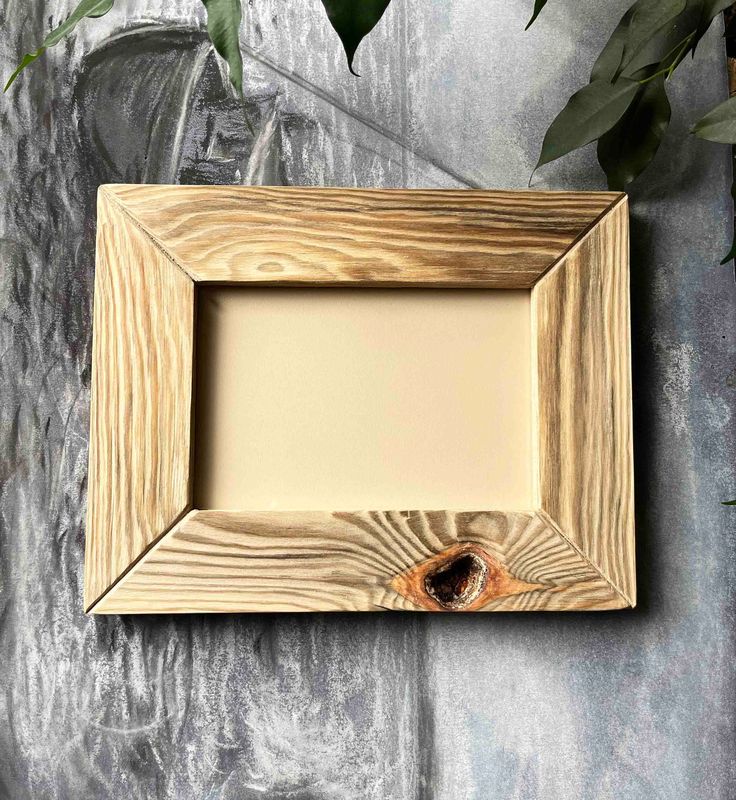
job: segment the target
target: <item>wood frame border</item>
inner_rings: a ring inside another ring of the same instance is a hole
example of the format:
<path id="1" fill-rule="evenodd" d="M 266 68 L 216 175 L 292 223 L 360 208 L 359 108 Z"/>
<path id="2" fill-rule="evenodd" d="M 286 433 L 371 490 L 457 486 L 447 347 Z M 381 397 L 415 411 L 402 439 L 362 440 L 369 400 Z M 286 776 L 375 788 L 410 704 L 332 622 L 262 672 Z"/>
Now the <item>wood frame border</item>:
<path id="1" fill-rule="evenodd" d="M 92 613 L 153 613 L 356 610 L 536 610 L 614 609 L 635 606 L 635 588 L 627 198 L 617 193 L 106 185 L 99 188 L 84 609 Z M 192 508 L 191 464 L 196 283 L 245 283 L 277 285 L 484 287 L 531 289 L 536 507 L 524 513 L 503 511 L 229 512 Z"/>

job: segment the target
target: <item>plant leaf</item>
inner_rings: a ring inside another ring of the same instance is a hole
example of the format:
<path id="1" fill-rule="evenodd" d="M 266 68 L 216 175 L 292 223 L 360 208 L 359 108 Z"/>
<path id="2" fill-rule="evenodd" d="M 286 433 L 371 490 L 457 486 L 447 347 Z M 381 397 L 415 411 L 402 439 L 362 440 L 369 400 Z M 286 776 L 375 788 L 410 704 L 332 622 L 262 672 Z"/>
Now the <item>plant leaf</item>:
<path id="1" fill-rule="evenodd" d="M 696 35 L 696 41 L 693 43 L 692 50 L 694 52 L 696 44 L 709 28 L 714 18 L 727 9 L 733 4 L 732 0 L 700 0 L 701 13 Z"/>
<path id="2" fill-rule="evenodd" d="M 70 33 L 82 19 L 86 17 L 95 18 L 101 17 L 110 11 L 114 4 L 114 0 L 82 0 L 65 22 L 60 25 L 49 34 L 43 42 L 43 46 L 47 48 L 53 46 Z"/>
<path id="3" fill-rule="evenodd" d="M 677 0 L 675 6 L 671 6 L 665 18 L 680 7 L 680 13 L 676 13 L 653 33 L 650 29 L 658 24 L 655 18 L 662 8 L 655 0 L 636 0 L 624 14 L 592 67 L 590 81 L 605 79 L 613 82 L 618 76 L 641 79 L 658 70 L 662 59 L 685 35 L 684 31 L 696 26 L 702 12 L 700 6 L 692 6 Z M 672 19 L 677 23 L 666 30 L 662 30 Z M 644 28 L 647 21 L 651 23 L 648 34 Z M 711 4 L 721 2 L 725 0 L 708 0 Z"/>
<path id="4" fill-rule="evenodd" d="M 724 265 L 736 259 L 736 236 L 733 241 L 730 249 L 724 258 L 721 260 L 720 265 Z M 730 502 L 726 504 L 731 504 Z M 736 501 L 733 502 L 736 503 Z"/>
<path id="5" fill-rule="evenodd" d="M 624 49 L 628 35 L 628 28 L 636 8 L 636 4 L 625 13 L 598 57 L 592 69 L 590 78 L 591 82 L 604 79 L 612 82 L 620 67 Z"/>
<path id="6" fill-rule="evenodd" d="M 692 132 L 699 137 L 710 141 L 729 144 L 736 144 L 736 97 L 732 97 L 717 106 L 699 120 L 692 128 Z"/>
<path id="7" fill-rule="evenodd" d="M 618 76 L 634 78 L 634 74 L 651 63 L 658 68 L 661 57 L 658 53 L 665 54 L 672 46 L 669 40 L 672 32 L 668 31 L 668 35 L 661 37 L 654 36 L 640 48 L 639 53 L 635 56 L 624 66 L 622 62 L 625 48 L 630 37 L 630 27 L 635 14 L 643 4 L 651 2 L 651 0 L 638 0 L 625 13 L 598 57 L 591 71 L 591 81 L 604 78 L 612 82 Z M 657 71 L 655 67 L 651 72 Z"/>
<path id="8" fill-rule="evenodd" d="M 532 25 L 546 4 L 548 0 L 535 0 L 533 9 L 533 13 L 524 30 L 528 30 Z"/>
<path id="9" fill-rule="evenodd" d="M 343 45 L 346 55 L 350 72 L 357 76 L 352 66 L 355 53 L 361 41 L 377 24 L 391 0 L 321 0 L 333 28 L 337 33 Z"/>
<path id="10" fill-rule="evenodd" d="M 730 250 L 725 257 L 721 260 L 720 264 L 724 265 L 733 260 L 736 259 L 736 231 L 735 231 Z M 731 197 L 736 205 L 736 179 L 735 177 L 731 187 Z M 735 500 L 733 504 L 736 504 Z"/>
<path id="11" fill-rule="evenodd" d="M 619 120 L 627 110 L 639 88 L 637 81 L 622 79 L 613 84 L 603 78 L 592 82 L 574 94 L 549 127 L 544 139 L 539 159 L 535 169 L 593 141 L 611 129 Z"/>
<path id="12" fill-rule="evenodd" d="M 46 48 L 41 46 L 39 49 L 32 53 L 26 53 L 19 64 L 9 78 L 4 87 L 4 92 L 8 92 L 7 91 L 19 75 L 27 66 L 41 56 L 45 52 Z"/>
<path id="13" fill-rule="evenodd" d="M 102 16 L 110 11 L 114 4 L 114 0 L 81 0 L 70 16 L 62 23 L 48 34 L 39 48 L 34 52 L 25 54 L 22 60 L 5 85 L 4 92 L 6 92 L 23 70 L 44 53 L 46 49 L 53 46 L 70 33 L 83 18 L 88 17 L 94 18 Z"/>
<path id="14" fill-rule="evenodd" d="M 628 33 L 623 52 L 618 74 L 624 70 L 643 47 L 651 43 L 653 38 L 666 26 L 677 18 L 687 8 L 687 0 L 639 0 L 635 5 L 635 9 L 628 26 Z"/>
<path id="15" fill-rule="evenodd" d="M 598 160 L 607 177 L 609 189 L 622 191 L 645 169 L 656 154 L 671 117 L 671 109 L 666 92 L 664 76 L 659 76 L 639 88 L 630 106 L 613 128 L 599 138 L 597 152 Z"/>
<path id="16" fill-rule="evenodd" d="M 733 501 L 722 501 L 722 505 L 731 506 L 736 506 L 736 500 L 731 500 Z"/>
<path id="17" fill-rule="evenodd" d="M 625 13 L 594 65 L 590 80 L 605 77 L 612 81 L 617 77 L 626 77 L 637 80 L 643 80 L 660 71 L 677 66 L 694 44 L 697 29 L 703 12 L 700 0 L 690 0 L 682 12 L 673 19 L 671 24 L 666 24 L 638 46 L 636 53 L 629 51 L 624 62 L 624 51 L 632 35 L 630 30 L 637 12 L 650 8 L 653 0 L 637 0 Z"/>
<path id="18" fill-rule="evenodd" d="M 701 7 L 701 22 L 709 25 L 716 16 L 726 10 L 733 4 L 732 0 L 700 0 L 699 4 Z"/>
<path id="19" fill-rule="evenodd" d="M 216 51 L 227 62 L 230 81 L 241 97 L 243 93 L 243 64 L 240 48 L 239 33 L 241 18 L 241 9 L 240 0 L 202 0 L 207 12 L 207 28 L 209 37 Z"/>

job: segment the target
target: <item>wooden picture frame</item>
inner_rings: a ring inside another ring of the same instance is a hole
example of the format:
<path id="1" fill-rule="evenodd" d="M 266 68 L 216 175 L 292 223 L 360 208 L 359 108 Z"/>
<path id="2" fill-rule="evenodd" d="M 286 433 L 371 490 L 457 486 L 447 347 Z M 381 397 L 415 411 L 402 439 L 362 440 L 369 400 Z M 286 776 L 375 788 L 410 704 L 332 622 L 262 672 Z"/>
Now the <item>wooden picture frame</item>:
<path id="1" fill-rule="evenodd" d="M 99 188 L 84 609 L 92 613 L 140 613 L 370 610 L 474 611 L 615 609 L 635 606 L 635 587 L 627 199 L 623 194 L 452 190 L 396 190 L 108 185 Z M 229 511 L 193 508 L 192 470 L 197 287 L 209 284 L 247 284 L 269 286 L 512 288 L 530 291 L 534 504 L 526 510 Z"/>

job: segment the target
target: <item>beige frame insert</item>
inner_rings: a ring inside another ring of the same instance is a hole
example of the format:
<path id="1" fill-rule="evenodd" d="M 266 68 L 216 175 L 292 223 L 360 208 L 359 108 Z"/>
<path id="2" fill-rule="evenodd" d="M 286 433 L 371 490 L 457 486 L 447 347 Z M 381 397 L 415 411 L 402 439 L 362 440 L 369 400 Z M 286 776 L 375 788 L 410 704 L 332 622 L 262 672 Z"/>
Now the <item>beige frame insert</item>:
<path id="1" fill-rule="evenodd" d="M 618 193 L 528 192 L 106 185 L 99 189 L 84 610 L 94 613 L 152 613 L 357 610 L 589 610 L 634 607 L 635 587 L 627 199 Z M 478 511 L 240 512 L 192 508 L 193 386 L 196 283 L 241 283 L 295 286 L 520 288 L 531 289 L 536 508 L 521 512 L 487 508 Z"/>

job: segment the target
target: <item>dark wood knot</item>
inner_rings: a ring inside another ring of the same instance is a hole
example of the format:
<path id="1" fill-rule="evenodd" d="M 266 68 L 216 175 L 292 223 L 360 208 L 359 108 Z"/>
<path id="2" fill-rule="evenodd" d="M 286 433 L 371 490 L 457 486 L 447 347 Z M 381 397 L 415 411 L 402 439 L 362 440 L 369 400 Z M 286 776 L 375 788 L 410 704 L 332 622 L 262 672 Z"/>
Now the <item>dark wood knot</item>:
<path id="1" fill-rule="evenodd" d="M 458 610 L 465 608 L 478 598 L 484 589 L 488 578 L 488 568 L 486 562 L 473 552 L 465 552 L 451 559 L 443 564 L 437 569 L 427 574 L 424 581 L 426 592 L 443 608 Z"/>
<path id="2" fill-rule="evenodd" d="M 474 542 L 457 542 L 397 575 L 391 581 L 391 587 L 417 607 L 428 610 L 452 612 L 481 610 L 495 599 L 544 588 L 541 584 L 531 584 L 517 578 L 495 557 Z"/>

